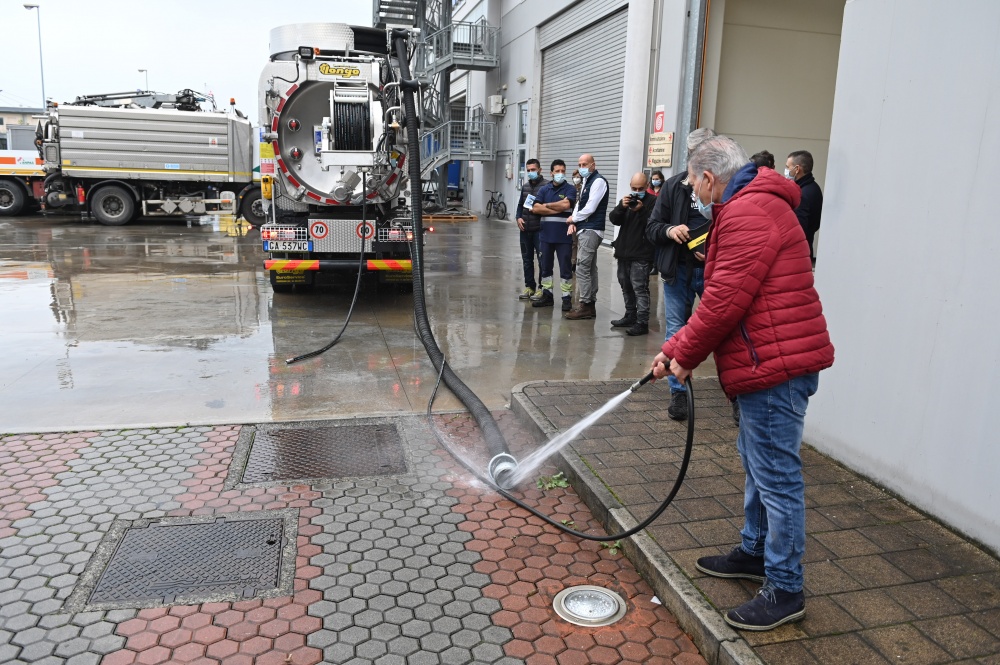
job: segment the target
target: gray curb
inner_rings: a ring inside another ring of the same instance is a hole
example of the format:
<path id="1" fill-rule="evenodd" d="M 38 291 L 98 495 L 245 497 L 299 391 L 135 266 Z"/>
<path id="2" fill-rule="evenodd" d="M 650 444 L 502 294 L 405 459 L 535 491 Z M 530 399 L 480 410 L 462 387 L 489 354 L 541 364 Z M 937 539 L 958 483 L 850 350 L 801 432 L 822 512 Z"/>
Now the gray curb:
<path id="1" fill-rule="evenodd" d="M 645 533 L 641 532 L 623 542 L 623 551 L 654 590 L 657 596 L 675 616 L 681 628 L 689 634 L 707 661 L 713 665 L 764 665 L 745 640 L 724 621 L 721 615 L 708 601 L 661 547 Z M 637 522 L 585 463 L 568 446 L 551 460 L 567 476 L 574 488 L 609 533 L 621 532 L 634 526 Z M 535 381 L 519 384 L 512 389 L 511 409 L 520 420 L 546 440 L 559 431 L 524 394 L 524 387 L 536 385 L 552 385 L 564 382 Z"/>

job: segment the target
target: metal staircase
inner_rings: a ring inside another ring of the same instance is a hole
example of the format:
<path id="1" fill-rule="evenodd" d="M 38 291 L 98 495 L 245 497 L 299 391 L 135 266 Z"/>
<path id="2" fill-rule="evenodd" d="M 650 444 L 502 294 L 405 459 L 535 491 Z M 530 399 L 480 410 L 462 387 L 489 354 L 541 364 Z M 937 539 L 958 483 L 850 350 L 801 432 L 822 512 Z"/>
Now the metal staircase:
<path id="1" fill-rule="evenodd" d="M 421 37 L 413 67 L 415 77 L 421 82 L 420 107 L 422 133 L 420 138 L 422 178 L 426 181 L 434 171 L 454 160 L 495 160 L 497 135 L 496 126 L 479 106 L 467 110 L 464 120 L 452 119 L 450 101 L 450 74 L 456 70 L 486 71 L 499 66 L 499 28 L 489 26 L 484 20 L 476 22 L 452 22 L 451 17 L 452 0 L 375 0 L 373 24 L 419 27 Z M 447 168 L 442 168 L 438 174 L 436 187 L 430 186 L 440 204 L 444 205 L 447 191 Z"/>

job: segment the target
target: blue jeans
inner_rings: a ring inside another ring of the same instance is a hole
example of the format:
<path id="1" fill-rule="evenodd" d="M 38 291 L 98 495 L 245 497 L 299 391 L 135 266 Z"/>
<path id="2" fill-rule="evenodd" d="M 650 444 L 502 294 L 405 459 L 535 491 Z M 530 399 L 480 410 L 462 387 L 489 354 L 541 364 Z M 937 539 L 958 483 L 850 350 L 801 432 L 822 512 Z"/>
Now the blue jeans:
<path id="1" fill-rule="evenodd" d="M 690 315 L 696 297 L 702 294 L 704 283 L 704 267 L 694 267 L 685 263 L 678 263 L 674 283 L 669 284 L 661 280 L 663 296 L 665 319 L 665 341 L 667 341 L 685 325 Z M 687 389 L 672 375 L 668 375 L 668 382 L 672 393 L 683 392 Z"/>
<path id="2" fill-rule="evenodd" d="M 535 277 L 535 260 L 537 256 L 540 264 L 541 262 L 540 239 L 540 231 L 519 231 L 520 235 L 520 246 L 524 277 L 524 286 L 534 289 L 538 286 Z"/>
<path id="3" fill-rule="evenodd" d="M 809 399 L 818 389 L 818 373 L 797 377 L 769 389 L 736 396 L 740 410 L 740 427 L 737 445 L 746 474 L 744 506 L 745 516 L 741 547 L 747 554 L 764 557 L 766 578 L 775 586 L 792 594 L 801 591 L 803 583 L 803 567 L 801 562 L 805 548 L 805 501 L 800 450 L 805 415 Z"/>

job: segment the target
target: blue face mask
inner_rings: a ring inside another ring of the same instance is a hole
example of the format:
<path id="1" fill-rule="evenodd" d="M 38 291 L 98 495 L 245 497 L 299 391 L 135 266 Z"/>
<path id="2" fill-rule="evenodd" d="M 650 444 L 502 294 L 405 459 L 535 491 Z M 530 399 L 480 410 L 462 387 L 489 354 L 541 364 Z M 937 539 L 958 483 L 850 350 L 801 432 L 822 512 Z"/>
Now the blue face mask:
<path id="1" fill-rule="evenodd" d="M 658 187 L 662 185 L 662 180 L 656 179 L 651 180 L 652 187 Z"/>
<path id="2" fill-rule="evenodd" d="M 531 171 L 527 172 L 527 176 L 529 180 L 536 180 L 539 176 L 538 172 L 529 172 Z"/>
<path id="3" fill-rule="evenodd" d="M 646 195 L 646 191 L 644 190 L 642 191 L 632 191 L 631 194 L 634 197 L 641 199 Z"/>
<path id="4" fill-rule="evenodd" d="M 588 177 L 590 173 L 589 169 L 584 167 L 582 167 L 578 169 L 578 170 L 581 177 L 584 178 Z"/>
<path id="5" fill-rule="evenodd" d="M 565 174 L 563 173 L 556 173 L 554 174 L 553 175 L 553 180 L 556 184 L 560 184 L 564 182 L 565 180 Z"/>
<path id="6" fill-rule="evenodd" d="M 703 204 L 696 191 L 693 195 L 699 212 L 705 219 L 711 221 L 713 218 L 713 209 L 714 203 Z"/>

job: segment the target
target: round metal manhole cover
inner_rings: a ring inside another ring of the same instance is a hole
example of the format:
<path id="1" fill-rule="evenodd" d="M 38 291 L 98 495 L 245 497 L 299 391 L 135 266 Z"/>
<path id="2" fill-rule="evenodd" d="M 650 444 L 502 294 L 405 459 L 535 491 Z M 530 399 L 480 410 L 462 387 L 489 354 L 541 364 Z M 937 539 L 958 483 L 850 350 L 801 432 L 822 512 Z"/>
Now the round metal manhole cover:
<path id="1" fill-rule="evenodd" d="M 581 585 L 564 589 L 557 594 L 554 600 L 554 609 L 560 617 L 573 624 L 583 626 L 603 626 L 615 623 L 625 615 L 626 609 L 626 603 L 618 594 L 602 587 L 590 585 Z"/>

